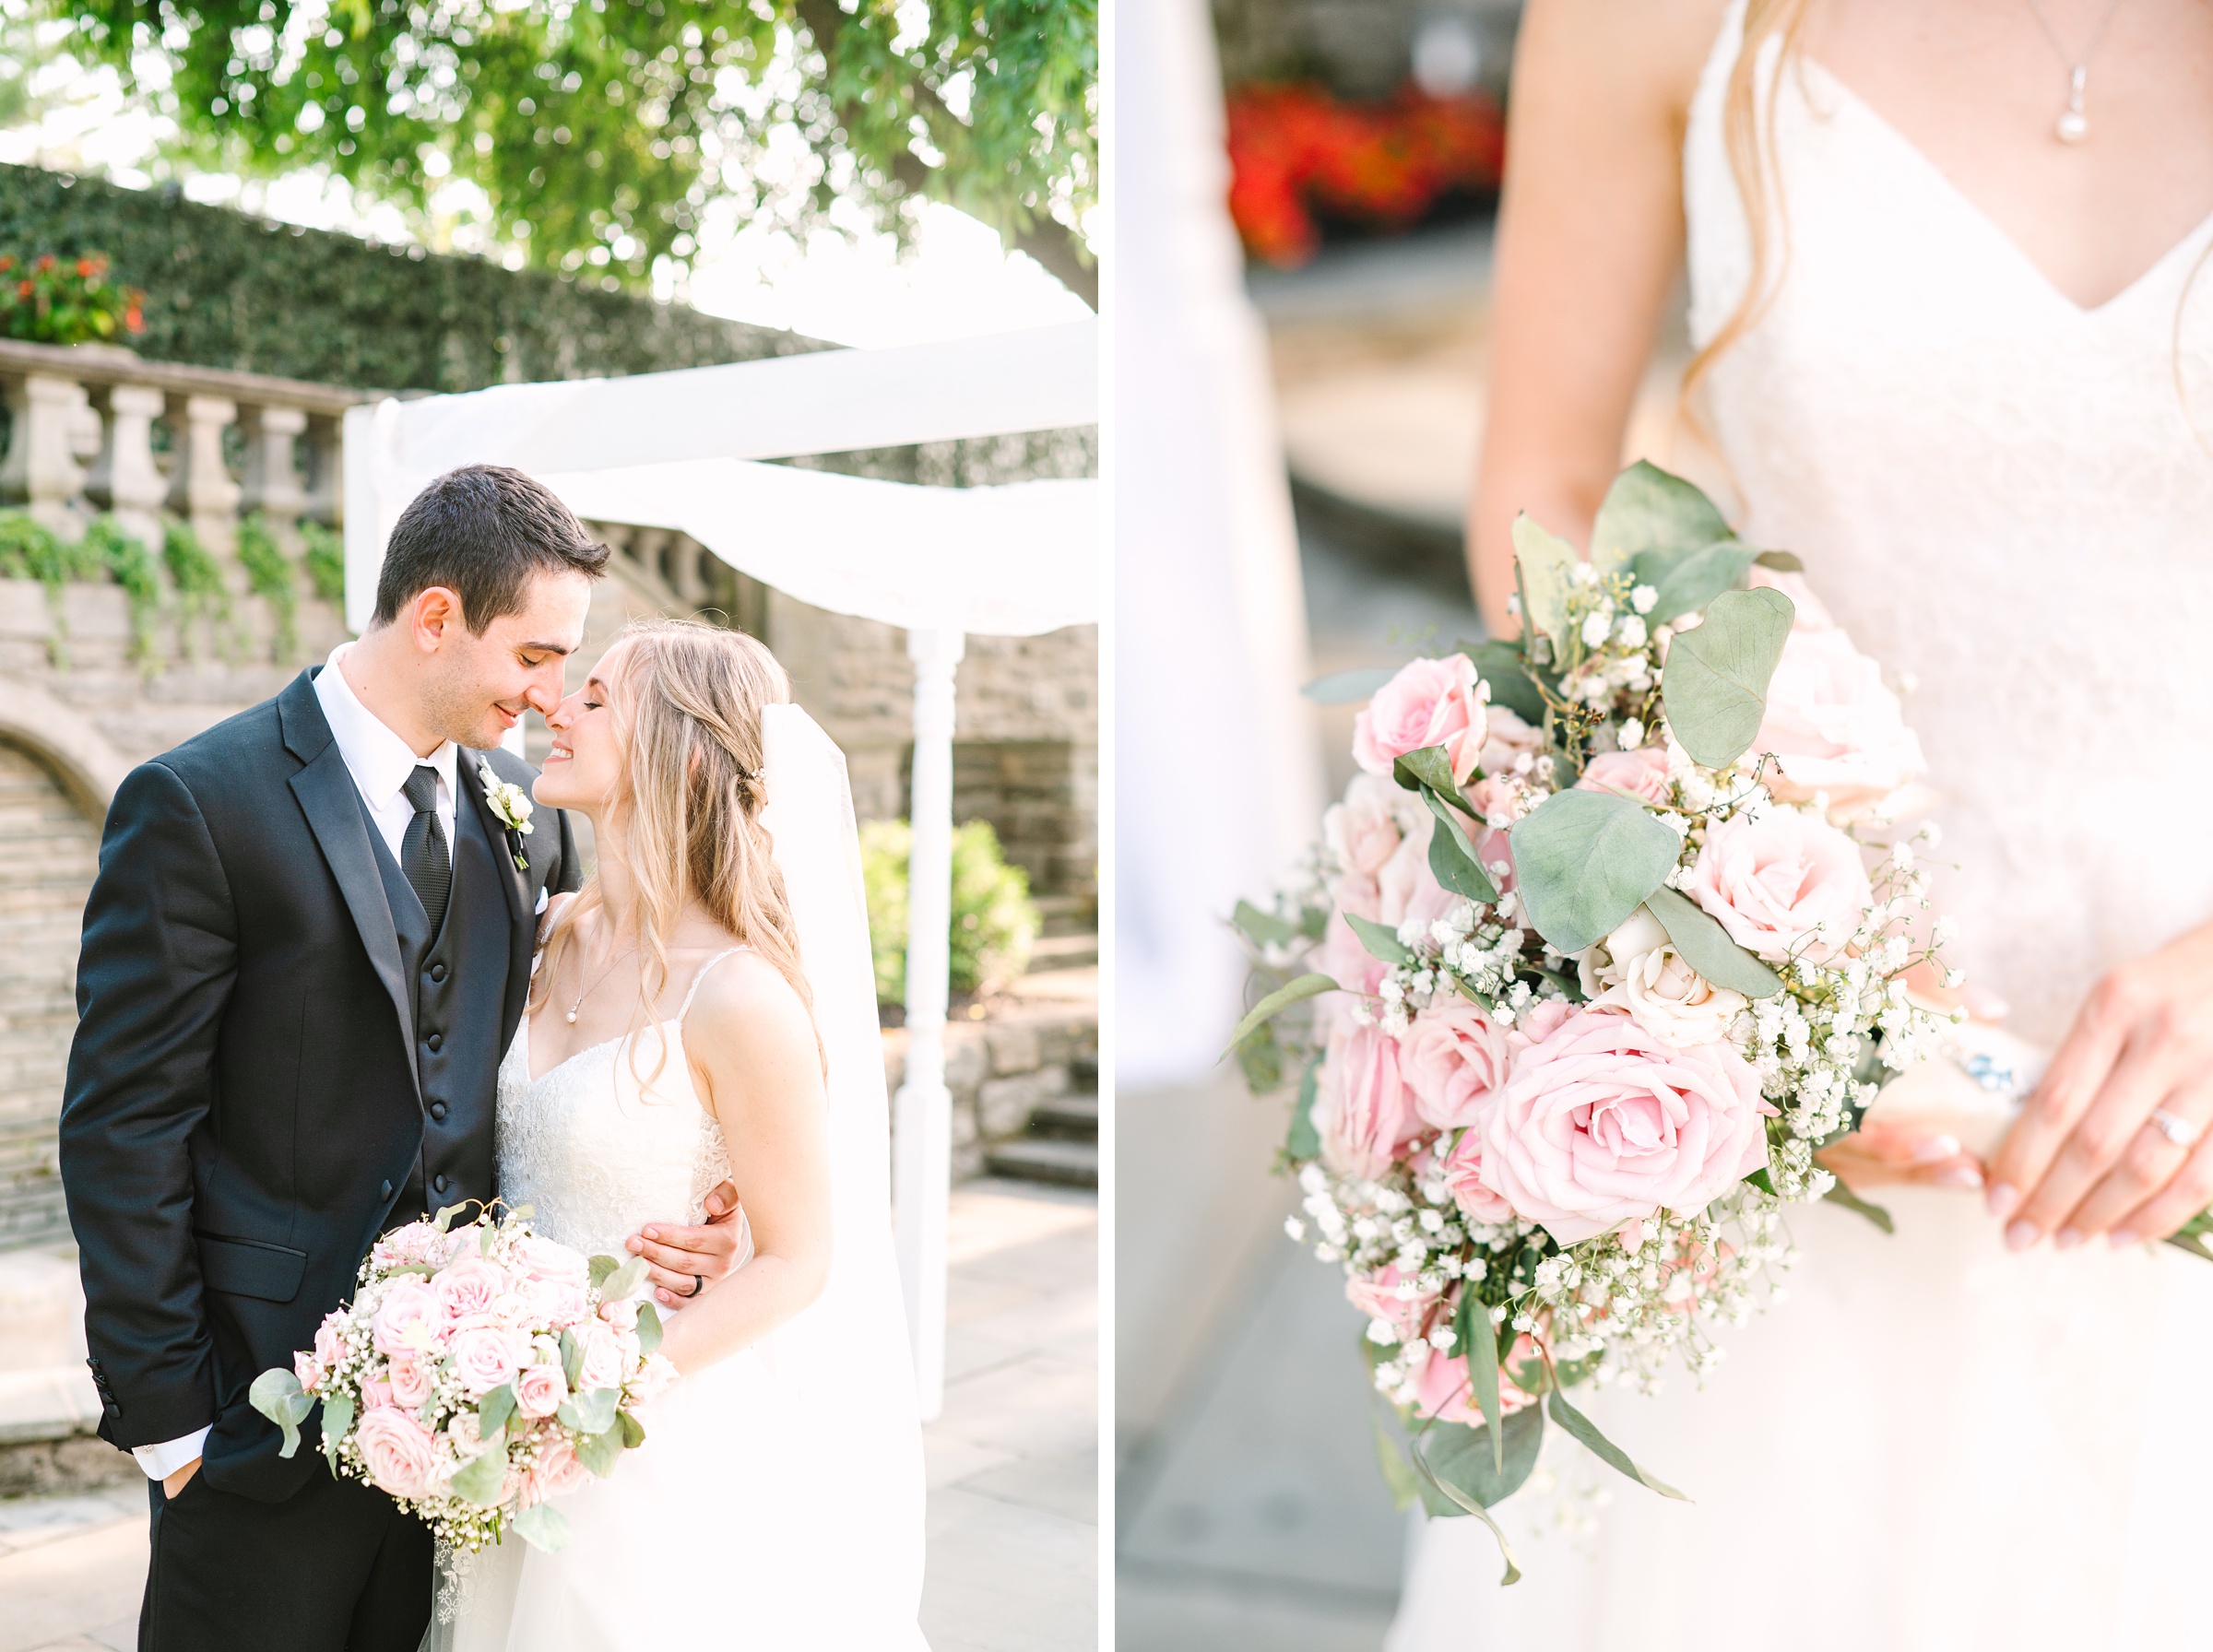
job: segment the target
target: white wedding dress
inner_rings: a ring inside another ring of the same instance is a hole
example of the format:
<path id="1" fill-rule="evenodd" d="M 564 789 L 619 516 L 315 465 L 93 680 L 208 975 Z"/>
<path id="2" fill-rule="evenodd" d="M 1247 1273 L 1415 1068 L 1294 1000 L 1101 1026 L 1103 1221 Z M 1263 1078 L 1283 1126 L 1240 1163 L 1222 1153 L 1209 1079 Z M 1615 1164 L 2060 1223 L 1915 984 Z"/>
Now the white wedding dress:
<path id="1" fill-rule="evenodd" d="M 645 1444 L 620 1457 L 613 1472 L 557 1500 L 573 1537 L 559 1552 L 540 1552 L 516 1538 L 460 1564 L 445 1581 L 426 1647 L 453 1652 L 657 1652 L 711 1646 L 740 1652 L 928 1652 L 917 1622 L 923 1563 L 923 1473 L 916 1392 L 891 1246 L 886 1105 L 858 854 L 841 754 L 797 707 L 769 706 L 764 722 L 768 809 L 829 1064 L 834 1249 L 830 1284 L 812 1305 L 735 1355 L 681 1378 L 645 1411 Z M 676 1017 L 636 1035 L 586 1050 L 533 1078 L 526 1016 L 498 1074 L 497 1158 L 502 1198 L 532 1207 L 536 1231 L 587 1254 L 626 1255 L 625 1241 L 649 1221 L 703 1222 L 705 1196 L 732 1172 L 721 1129 L 696 1095 L 683 1045 L 683 1021 L 701 980 L 728 952 L 699 969 Z"/>
<path id="2" fill-rule="evenodd" d="M 1769 65 L 1777 160 L 1791 242 L 1775 305 L 1713 368 L 1710 413 L 1754 543 L 1798 551 L 1832 615 L 1899 680 L 1942 795 L 1941 902 L 1961 924 L 1953 959 L 2011 1004 L 2010 1030 L 2051 1045 L 2100 975 L 2213 916 L 2213 720 L 2202 708 L 2213 639 L 2213 277 L 2188 290 L 2213 231 L 2203 224 L 2121 295 L 2091 312 L 2072 303 L 1924 158 L 1818 65 Z M 1572 1446 L 1544 1461 L 1612 1493 L 1588 1536 L 1561 1531 L 1559 1495 L 1526 1491 L 1503 1511 L 1528 1577 L 1503 1590 L 1492 1538 L 1473 1519 L 1427 1521 L 1415 1540 L 1390 1652 L 1733 1652 L 2133 1651 L 2213 1646 L 2213 1601 L 2203 1584 L 2213 1513 L 2213 1266 L 2166 1247 L 2008 1254 L 1977 1196 L 1885 1189 L 1896 1237 L 1832 1205 L 1792 1216 L 1803 1257 L 1783 1303 L 1724 1336 L 1729 1358 L 1704 1387 L 1679 1375 L 1659 1399 L 1605 1393 L 1590 1409 L 1639 1462 L 1697 1500 L 1671 1504 L 1610 1474 Z M 1741 0 L 1708 63 L 1685 139 L 1693 336 L 1709 339 L 1734 308 L 1750 268 L 1746 222 L 1720 131 L 1723 88 L 1740 41 Z"/>

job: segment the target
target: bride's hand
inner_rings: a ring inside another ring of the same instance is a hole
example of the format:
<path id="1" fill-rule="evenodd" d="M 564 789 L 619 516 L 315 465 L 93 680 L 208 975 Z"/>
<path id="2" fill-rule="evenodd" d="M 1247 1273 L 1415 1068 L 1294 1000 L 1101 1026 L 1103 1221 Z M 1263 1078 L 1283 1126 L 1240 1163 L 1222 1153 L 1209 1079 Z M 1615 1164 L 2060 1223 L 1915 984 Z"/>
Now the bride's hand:
<path id="1" fill-rule="evenodd" d="M 704 1203 L 711 1221 L 702 1225 L 652 1224 L 626 1243 L 631 1253 L 645 1257 L 657 1299 L 663 1305 L 677 1305 L 703 1294 L 736 1270 L 741 1211 L 735 1184 L 726 1179 L 708 1195 Z"/>
<path id="2" fill-rule="evenodd" d="M 1962 1151 L 1959 1142 L 1950 1136 L 1901 1125 L 1878 1122 L 1837 1140 L 1817 1156 L 1819 1163 L 1836 1174 L 1855 1196 L 1886 1186 L 1914 1184 L 1970 1190 L 1982 1186 L 1982 1166 L 1973 1155 Z"/>
<path id="3" fill-rule="evenodd" d="M 1989 1208 L 2001 1220 L 2012 1217 L 2005 1236 L 2011 1248 L 2025 1249 L 2049 1232 L 2062 1249 L 2107 1232 L 2115 1246 L 2165 1236 L 2213 1201 L 2213 1142 L 2199 1141 L 2213 1118 L 2213 926 L 2207 926 L 2108 975 L 2089 995 L 2030 1102 L 2003 1144 L 1990 1172 Z"/>

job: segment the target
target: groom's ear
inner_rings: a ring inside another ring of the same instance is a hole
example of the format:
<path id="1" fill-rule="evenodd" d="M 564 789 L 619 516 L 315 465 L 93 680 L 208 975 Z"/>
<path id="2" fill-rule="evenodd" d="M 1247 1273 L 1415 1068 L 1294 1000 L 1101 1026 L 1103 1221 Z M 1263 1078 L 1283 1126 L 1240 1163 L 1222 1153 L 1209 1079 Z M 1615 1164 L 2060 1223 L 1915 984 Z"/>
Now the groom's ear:
<path id="1" fill-rule="evenodd" d="M 467 631 L 465 611 L 458 594 L 447 586 L 429 586 L 408 600 L 400 617 L 418 650 L 426 654 L 435 653 L 459 631 Z"/>

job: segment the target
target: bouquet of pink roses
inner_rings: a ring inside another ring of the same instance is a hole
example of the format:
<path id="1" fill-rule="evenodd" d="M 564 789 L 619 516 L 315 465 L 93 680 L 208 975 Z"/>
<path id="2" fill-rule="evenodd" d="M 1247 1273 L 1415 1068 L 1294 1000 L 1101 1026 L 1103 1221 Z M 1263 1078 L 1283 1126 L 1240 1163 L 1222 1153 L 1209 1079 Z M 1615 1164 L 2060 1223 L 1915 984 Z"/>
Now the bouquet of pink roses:
<path id="1" fill-rule="evenodd" d="M 354 1300 L 325 1316 L 311 1351 L 295 1354 L 293 1368 L 265 1371 L 251 1387 L 251 1403 L 280 1427 L 289 1458 L 314 1403 L 322 1402 L 323 1447 L 334 1471 L 367 1481 L 422 1517 L 444 1545 L 473 1552 L 497 1541 L 506 1526 L 540 1549 L 558 1549 L 569 1534 L 551 1501 L 593 1475 L 607 1476 L 622 1452 L 645 1440 L 635 1409 L 672 1382 L 676 1369 L 657 1351 L 662 1328 L 646 1283 L 644 1258 L 590 1257 L 531 1233 L 527 1206 L 448 1228 L 460 1205 L 385 1234 L 361 1266 Z"/>
<path id="2" fill-rule="evenodd" d="M 1744 545 L 1697 488 L 1641 463 L 1618 477 L 1597 516 L 1588 561 L 1524 516 L 1514 528 L 1523 637 L 1316 684 L 1317 698 L 1371 698 L 1355 724 L 1356 778 L 1323 821 L 1325 844 L 1264 910 L 1240 902 L 1236 916 L 1265 992 L 1232 1039 L 1255 1090 L 1300 1080 L 1286 1152 L 1306 1196 L 1290 1234 L 1345 1271 L 1379 1391 L 1400 1410 L 1405 1448 L 1378 1426 L 1387 1474 L 1437 1514 L 1485 1514 L 1525 1482 L 1549 1421 L 1618 1470 L 1669 1496 L 1565 1398 L 1578 1385 L 1653 1385 L 1671 1358 L 1701 1372 L 1721 1354 L 1711 1328 L 1748 1314 L 1763 1274 L 1790 1257 L 1777 1216 L 1788 1203 L 1828 1197 L 1888 1223 L 1816 1163 L 1820 1148 L 1854 1128 L 1886 1079 L 1924 1056 L 1957 1017 L 1908 995 L 1909 969 L 1957 985 L 1935 962 L 1947 925 L 1911 926 L 1929 903 L 1915 847 L 1935 834 L 1893 831 L 1923 763 L 1895 694 L 1794 579 L 1797 559 Z"/>

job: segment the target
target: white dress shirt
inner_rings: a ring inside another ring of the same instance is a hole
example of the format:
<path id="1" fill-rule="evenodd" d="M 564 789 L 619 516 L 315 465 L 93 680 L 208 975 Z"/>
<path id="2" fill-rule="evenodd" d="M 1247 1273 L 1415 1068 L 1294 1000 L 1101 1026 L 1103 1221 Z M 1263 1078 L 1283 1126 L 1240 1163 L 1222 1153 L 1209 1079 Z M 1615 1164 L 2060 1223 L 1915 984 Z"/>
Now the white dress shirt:
<path id="1" fill-rule="evenodd" d="M 404 835 L 416 812 L 402 789 L 417 765 L 426 763 L 437 770 L 436 809 L 451 856 L 455 832 L 457 751 L 449 740 L 427 757 L 419 757 L 401 738 L 361 703 L 338 667 L 350 643 L 336 648 L 314 684 L 320 705 L 360 795 L 396 860 L 400 859 Z M 150 1479 L 161 1481 L 202 1455 L 207 1427 L 175 1440 L 133 1448 L 134 1457 Z"/>

